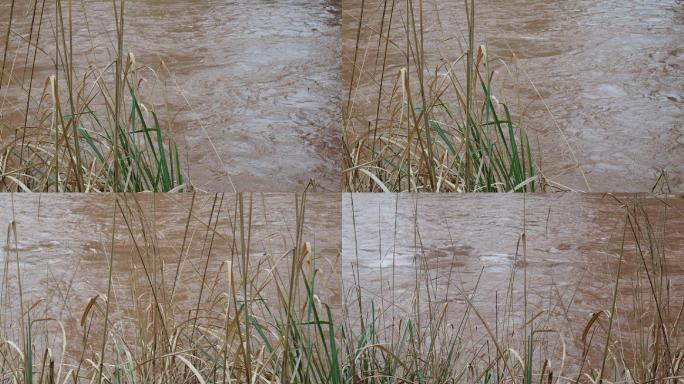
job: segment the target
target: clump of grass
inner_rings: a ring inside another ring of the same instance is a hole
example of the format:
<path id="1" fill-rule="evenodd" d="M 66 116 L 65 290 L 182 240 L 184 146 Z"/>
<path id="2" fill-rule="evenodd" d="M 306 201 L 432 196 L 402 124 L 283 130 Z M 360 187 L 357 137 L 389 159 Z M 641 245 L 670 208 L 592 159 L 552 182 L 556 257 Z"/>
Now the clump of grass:
<path id="1" fill-rule="evenodd" d="M 345 368 L 354 383 L 676 383 L 684 377 L 684 341 L 681 324 L 684 302 L 673 294 L 669 271 L 681 266 L 671 264 L 679 260 L 666 255 L 665 230 L 670 209 L 666 201 L 661 212 L 648 211 L 638 199 L 618 202 L 624 206 L 625 218 L 619 260 L 611 266 L 614 280 L 605 282 L 604 297 L 609 298 L 607 307 L 597 309 L 580 327 L 578 333 L 562 321 L 548 322 L 528 304 L 530 288 L 537 277 L 527 272 L 527 238 L 524 229 L 519 238 L 516 256 L 523 268 L 512 266 L 507 292 L 497 293 L 495 301 L 476 305 L 477 294 L 487 283 L 482 273 L 467 288 L 457 281 L 438 282 L 436 269 L 427 265 L 427 257 L 420 241 L 416 242 L 414 289 L 398 297 L 393 272 L 388 276 L 380 272 L 380 282 L 363 281 L 355 269 L 343 307 L 346 313 L 340 326 L 346 355 Z M 579 353 L 572 353 L 569 344 L 582 344 Z M 486 315 L 483 306 L 496 308 L 494 316 Z M 558 303 L 566 312 L 574 300 L 574 293 L 570 302 Z M 624 266 L 628 263 L 639 266 L 632 272 Z M 454 312 L 454 304 L 464 309 Z M 416 227 L 416 238 L 420 237 L 420 229 Z"/>
<path id="2" fill-rule="evenodd" d="M 30 29 L 22 74 L 14 73 L 6 55 L 12 24 L 8 25 L 2 76 L 15 96 L 25 91 L 26 101 L 21 117 L 11 114 L 0 119 L 0 133 L 3 145 L 0 162 L 0 191 L 111 191 L 115 192 L 136 191 L 184 191 L 192 189 L 183 169 L 177 145 L 168 129 L 163 128 L 155 111 L 150 111 L 141 101 L 143 79 L 139 74 L 146 68 L 137 66 L 132 54 L 126 54 L 124 49 L 125 1 L 113 2 L 112 18 L 116 25 L 115 59 L 100 69 L 91 66 L 83 70 L 76 69 L 83 64 L 74 61 L 74 30 L 72 1 L 57 1 L 52 4 L 44 0 L 33 2 Z M 53 70 L 46 80 L 36 78 L 36 59 L 38 55 L 47 55 L 51 50 Z M 56 25 L 53 30 L 44 31 L 51 26 L 45 15 L 53 5 Z M 44 80 L 43 92 L 38 98 L 31 92 L 35 83 Z M 53 40 L 44 38 L 51 31 Z"/>
<path id="3" fill-rule="evenodd" d="M 15 253 L 16 279 L 11 279 L 6 268 L 2 281 L 5 288 L 11 281 L 18 281 L 18 307 L 2 309 L 0 320 L 0 382 L 37 383 L 341 383 L 339 354 L 332 308 L 317 293 L 318 280 L 331 278 L 321 275 L 314 245 L 304 239 L 306 195 L 297 196 L 294 233 L 281 235 L 292 239 L 285 254 L 275 254 L 268 248 L 262 256 L 254 248 L 265 239 L 253 238 L 253 196 L 238 194 L 232 202 L 221 194 L 207 200 L 211 208 L 208 217 L 197 217 L 200 207 L 207 207 L 192 196 L 180 250 L 169 250 L 157 235 L 156 224 L 149 212 L 134 195 L 117 195 L 113 209 L 111 243 L 103 246 L 101 252 L 109 271 L 105 289 L 83 304 L 77 314 L 78 324 L 75 334 L 63 333 L 65 318 L 47 318 L 56 308 L 43 308 L 47 303 L 28 303 L 23 300 L 21 276 L 34 271 L 20 270 L 20 252 Z M 133 255 L 118 255 L 122 234 L 118 227 L 124 228 Z M 115 276 L 113 263 L 128 262 L 130 256 L 129 277 Z M 16 229 L 10 225 L 10 248 L 16 249 Z M 181 286 L 189 280 L 195 289 Z"/>
<path id="4" fill-rule="evenodd" d="M 66 333 L 65 319 L 51 316 L 50 300 L 30 302 L 23 295 L 22 277 L 35 271 L 23 270 L 15 222 L 8 227 L 7 248 L 11 256 L 6 258 L 1 282 L 0 301 L 13 304 L 0 310 L 0 382 L 23 383 L 64 383 L 84 381 L 98 383 L 412 383 L 637 383 L 675 382 L 684 376 L 681 328 L 682 299 L 672 296 L 667 272 L 672 259 L 666 256 L 665 236 L 639 201 L 623 201 L 625 212 L 624 238 L 612 282 L 605 283 L 609 304 L 593 313 L 579 334 L 573 334 L 562 324 L 548 324 L 528 306 L 528 291 L 535 277 L 527 273 L 527 234 L 522 230 L 516 255 L 524 269 L 512 268 L 508 291 L 496 298 L 496 318 L 486 318 L 475 299 L 484 282 L 478 278 L 468 290 L 451 281 L 447 287 L 438 285 L 427 264 L 428 258 L 416 258 L 415 290 L 406 307 L 394 298 L 394 283 L 379 296 L 369 296 L 364 282 L 354 278 L 352 294 L 340 310 L 320 300 L 319 281 L 334 278 L 320 273 L 315 247 L 305 240 L 306 194 L 295 199 L 294 231 L 284 254 L 255 252 L 253 196 L 238 194 L 232 202 L 221 194 L 209 199 L 209 216 L 198 219 L 199 204 L 193 194 L 180 247 L 169 257 L 169 250 L 157 236 L 157 225 L 134 195 L 118 195 L 113 206 L 111 243 L 100 248 L 109 271 L 104 290 L 81 304 L 77 314 L 76 334 Z M 626 285 L 624 264 L 628 259 L 641 267 L 634 271 L 635 295 L 619 298 Z M 122 261 L 134 266 L 123 282 L 126 293 L 120 294 L 113 264 Z M 130 261 L 118 253 L 117 225 L 123 227 L 131 250 Z M 567 354 L 565 340 L 581 340 L 584 347 L 580 356 Z M 455 289 L 464 308 L 454 319 L 450 307 Z M 180 289 L 186 281 L 192 281 L 196 290 Z M 57 290 L 62 296 L 72 291 L 70 285 Z M 18 292 L 13 301 L 8 300 L 13 291 Z M 197 218 L 199 227 L 189 223 Z"/>
<path id="5" fill-rule="evenodd" d="M 346 191 L 535 191 L 541 183 L 525 128 L 513 121 L 508 106 L 495 98 L 492 86 L 494 72 L 489 69 L 486 47 L 475 47 L 474 38 L 475 31 L 474 1 L 465 1 L 468 18 L 468 38 L 466 52 L 455 61 L 445 59 L 433 69 L 428 67 L 423 37 L 424 21 L 423 0 L 408 0 L 401 20 L 404 29 L 397 36 L 392 33 L 393 24 L 399 23 L 401 2 L 385 0 L 379 27 L 370 25 L 364 18 L 365 1 L 360 14 L 346 105 L 343 112 L 344 182 Z M 377 99 L 370 117 L 356 115 L 356 109 L 364 109 L 358 90 L 370 84 L 373 91 L 377 86 Z M 392 74 L 388 56 L 389 48 L 401 47 L 405 62 L 403 67 Z M 370 39 L 376 36 L 378 40 L 375 64 L 367 63 L 367 51 L 371 46 Z M 360 43 L 365 29 L 372 31 L 366 48 Z M 461 63 L 464 67 L 464 76 L 456 72 L 455 67 Z M 394 79 L 390 88 L 385 84 L 391 75 Z"/>

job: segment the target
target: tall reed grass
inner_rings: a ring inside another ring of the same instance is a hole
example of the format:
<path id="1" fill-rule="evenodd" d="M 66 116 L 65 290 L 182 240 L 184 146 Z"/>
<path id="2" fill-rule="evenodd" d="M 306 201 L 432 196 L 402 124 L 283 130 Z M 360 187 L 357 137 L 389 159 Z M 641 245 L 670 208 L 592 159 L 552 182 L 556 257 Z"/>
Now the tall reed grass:
<path id="1" fill-rule="evenodd" d="M 297 207 L 292 233 L 277 234 L 289 239 L 289 250 L 282 254 L 272 253 L 259 254 L 266 239 L 255 237 L 253 224 L 256 220 L 254 206 L 259 197 L 239 194 L 233 199 L 219 194 L 209 200 L 209 217 L 198 217 L 200 206 L 193 194 L 180 249 L 170 250 L 158 236 L 158 223 L 135 195 L 118 195 L 112 209 L 112 234 L 98 254 L 108 267 L 107 278 L 101 292 L 81 304 L 72 322 L 70 312 L 62 318 L 50 318 L 44 314 L 55 313 L 56 308 L 43 308 L 49 301 L 28 302 L 24 297 L 21 277 L 38 271 L 22 270 L 22 256 L 16 247 L 18 241 L 16 227 L 12 221 L 8 230 L 8 247 L 13 253 L 5 262 L 2 284 L 17 293 L 13 308 L 4 308 L 0 313 L 0 383 L 339 383 L 341 379 L 338 341 L 333 320 L 334 307 L 324 302 L 318 287 L 320 279 L 331 280 L 331 276 L 318 272 L 329 267 L 316 254 L 315 244 L 304 238 L 306 195 L 293 196 L 292 205 Z M 75 291 L 71 282 L 59 282 L 57 291 L 66 296 Z M 125 277 L 114 268 L 130 259 Z M 129 234 L 123 241 L 118 227 Z M 3 289 L 2 302 L 6 303 L 8 291 Z M 69 298 L 60 296 L 59 301 L 67 302 Z M 130 248 L 131 254 L 120 254 Z"/>
<path id="2" fill-rule="evenodd" d="M 682 267 L 679 255 L 669 254 L 667 219 L 675 212 L 666 201 L 657 212 L 647 210 L 639 198 L 617 201 L 624 209 L 624 227 L 615 229 L 614 238 L 622 239 L 618 260 L 612 260 L 608 280 L 597 284 L 606 288 L 597 294 L 596 312 L 587 315 L 577 327 L 570 327 L 562 318 L 550 322 L 537 305 L 540 297 L 532 298 L 532 287 L 541 277 L 528 271 L 528 241 L 525 229 L 520 235 L 506 291 L 497 293 L 494 301 L 477 300 L 483 290 L 493 293 L 482 273 L 465 283 L 459 280 L 457 267 L 438 268 L 428 265 L 428 255 L 416 223 L 415 281 L 406 281 L 407 273 L 396 276 L 394 265 L 378 272 L 372 282 L 364 279 L 357 259 L 349 278 L 345 278 L 345 309 L 339 332 L 344 335 L 345 360 L 351 383 L 677 383 L 684 379 L 684 336 L 681 323 L 684 301 L 675 295 L 673 272 L 678 278 Z M 558 300 L 550 299 L 549 308 L 558 307 L 566 316 L 575 299 L 582 300 L 574 294 L 583 287 L 578 286 L 557 293 Z M 389 251 L 379 257 L 392 258 L 390 245 Z M 347 255 L 347 262 L 354 264 L 354 255 Z"/>
<path id="3" fill-rule="evenodd" d="M 618 261 L 611 264 L 613 280 L 604 282 L 604 306 L 588 317 L 576 335 L 562 324 L 546 323 L 533 308 L 530 289 L 537 277 L 527 271 L 527 232 L 521 232 L 515 257 L 523 261 L 512 270 L 508 290 L 497 297 L 495 318 L 487 317 L 476 299 L 486 281 L 477 278 L 467 290 L 452 280 L 446 290 L 437 286 L 428 266 L 417 260 L 414 291 L 409 302 L 394 301 L 394 282 L 376 295 L 359 277 L 345 282 L 350 290 L 341 307 L 323 301 L 320 282 L 336 278 L 325 274 L 315 248 L 305 237 L 306 195 L 297 197 L 293 231 L 287 252 L 258 254 L 255 245 L 263 239 L 255 238 L 253 196 L 239 194 L 233 199 L 218 194 L 209 200 L 209 217 L 198 217 L 198 204 L 193 196 L 179 250 L 170 251 L 157 236 L 157 224 L 133 196 L 120 195 L 113 206 L 111 243 L 102 246 L 99 254 L 109 268 L 103 291 L 82 303 L 72 323 L 50 316 L 49 300 L 29 301 L 21 279 L 36 271 L 23 270 L 16 223 L 9 223 L 0 302 L 13 304 L 0 311 L 0 382 L 19 383 L 427 383 L 678 383 L 684 378 L 681 320 L 684 302 L 676 294 L 667 271 L 680 267 L 668 252 L 665 218 L 671 213 L 656 214 L 644 208 L 638 200 L 618 202 L 624 206 L 624 226 L 615 230 L 623 239 Z M 131 274 L 123 283 L 130 292 L 121 295 L 113 264 L 122 262 L 117 225 L 129 234 Z M 68 296 L 73 290 L 71 281 L 56 292 Z M 580 341 L 581 350 L 571 354 L 569 344 Z M 454 315 L 454 299 L 464 308 Z M 458 292 L 457 298 L 447 299 L 447 292 Z M 192 280 L 193 291 L 182 286 Z M 199 229 L 189 222 L 200 221 Z"/>
<path id="4" fill-rule="evenodd" d="M 475 0 L 465 0 L 468 34 L 464 53 L 456 60 L 443 59 L 432 68 L 428 57 L 435 54 L 425 44 L 425 30 L 430 28 L 425 19 L 427 11 L 423 0 L 394 1 L 383 0 L 379 5 L 382 10 L 379 20 L 370 19 L 367 14 L 378 3 L 362 0 L 360 16 L 352 21 L 357 23 L 355 49 L 349 60 L 350 72 L 349 87 L 343 115 L 344 183 L 346 191 L 412 191 L 416 192 L 467 191 L 534 191 L 542 187 L 533 153 L 524 127 L 514 121 L 507 105 L 496 100 L 492 84 L 494 73 L 489 67 L 486 46 L 475 47 Z M 398 70 L 393 69 L 397 59 L 390 54 L 398 49 L 405 60 Z M 366 105 L 365 92 L 376 93 L 373 105 Z M 375 59 L 370 57 L 376 48 Z"/>
<path id="5" fill-rule="evenodd" d="M 110 62 L 89 65 L 81 55 L 75 56 L 73 52 L 90 48 L 73 46 L 77 31 L 74 15 L 80 7 L 85 13 L 85 4 L 74 0 L 34 1 L 30 4 L 17 4 L 12 0 L 4 47 L 0 87 L 3 92 L 1 105 L 5 104 L 7 92 L 18 100 L 26 96 L 20 113 L 10 113 L 0 118 L 1 151 L 0 168 L 0 191 L 114 191 L 182 191 L 192 189 L 184 171 L 178 148 L 170 131 L 162 125 L 155 111 L 149 109 L 141 100 L 144 67 L 137 64 L 132 53 L 126 53 L 124 41 L 126 0 L 112 1 L 111 20 L 115 28 L 114 57 Z M 29 7 L 31 17 L 28 36 L 16 43 L 14 58 L 8 57 L 12 41 L 14 20 L 22 15 L 14 8 Z M 52 69 L 46 73 L 44 65 L 39 64 L 50 59 Z M 42 93 L 36 96 L 34 87 L 42 83 Z M 23 67 L 15 67 L 23 54 Z"/>

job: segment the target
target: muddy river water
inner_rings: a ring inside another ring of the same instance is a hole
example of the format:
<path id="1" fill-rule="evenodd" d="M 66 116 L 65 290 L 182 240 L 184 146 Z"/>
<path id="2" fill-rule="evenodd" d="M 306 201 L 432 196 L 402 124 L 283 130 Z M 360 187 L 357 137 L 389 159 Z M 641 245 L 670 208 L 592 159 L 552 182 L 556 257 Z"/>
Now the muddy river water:
<path id="1" fill-rule="evenodd" d="M 14 217 L 16 224 L 17 242 L 12 232 L 8 245 L 4 235 L 0 255 L 0 278 L 1 282 L 0 328 L 6 340 L 21 340 L 17 326 L 19 305 L 17 268 L 21 274 L 24 308 L 31 307 L 32 319 L 55 319 L 63 324 L 66 334 L 67 355 L 74 358 L 81 350 L 85 329 L 79 322 L 90 299 L 95 296 L 105 297 L 108 285 L 109 255 L 113 253 L 112 278 L 112 318 L 116 327 L 135 327 L 133 319 L 142 314 L 153 293 L 162 304 L 174 302 L 174 310 L 169 309 L 168 319 L 176 309 L 182 318 L 193 308 L 210 313 L 214 300 L 227 292 L 227 262 L 232 260 L 236 282 L 242 281 L 242 260 L 239 252 L 233 251 L 233 230 L 236 224 L 236 195 L 219 196 L 216 203 L 213 195 L 181 196 L 143 194 L 134 200 L 132 194 L 118 199 L 127 219 L 119 212 L 113 195 L 100 195 L 85 199 L 70 195 L 17 195 L 0 200 L 0 221 L 4 234 Z M 252 196 L 252 211 L 248 274 L 251 290 L 267 283 L 263 293 L 268 300 L 274 299 L 272 279 L 275 272 L 286 280 L 291 263 L 290 250 L 296 238 L 295 195 L 256 195 Z M 340 195 L 318 194 L 306 198 L 302 240 L 312 244 L 305 269 L 317 269 L 318 298 L 334 307 L 340 302 L 339 279 Z M 58 363 L 63 339 L 56 323 L 37 322 L 34 328 L 37 348 L 46 344 L 53 349 Z M 245 224 L 249 229 L 249 199 L 244 195 Z M 203 280 L 205 287 L 199 301 Z"/>
<path id="2" fill-rule="evenodd" d="M 610 309 L 618 262 L 623 257 L 618 294 L 618 322 L 613 334 L 625 356 L 629 357 L 634 344 L 650 325 L 654 309 L 646 270 L 660 288 L 659 299 L 668 327 L 684 303 L 684 199 L 680 196 L 638 198 L 643 211 L 636 222 L 643 232 L 639 243 L 646 253 L 643 259 L 636 253 L 636 244 L 629 230 L 621 253 L 625 221 L 624 204 L 633 205 L 635 196 L 561 193 L 540 195 L 343 194 L 314 194 L 307 197 L 303 239 L 311 243 L 318 280 L 317 296 L 349 317 L 336 317 L 346 325 L 358 318 L 355 288 L 360 285 L 363 300 L 382 309 L 385 316 L 411 317 L 417 285 L 421 293 L 420 308 L 447 306 L 447 322 L 459 325 L 466 305 L 465 296 L 490 326 L 514 333 L 525 317 L 523 280 L 527 275 L 527 315 L 535 317 L 535 329 L 557 332 L 561 337 L 540 336 L 536 351 L 552 360 L 557 375 L 561 339 L 566 347 L 565 373 L 575 373 L 585 345 L 582 334 L 593 313 Z M 233 260 L 238 280 L 242 276 L 239 252 L 233 251 L 233 231 L 237 226 L 235 196 L 196 195 L 151 194 L 121 195 L 118 209 L 113 195 L 93 195 L 87 200 L 72 194 L 15 194 L 0 201 L 0 222 L 4 232 L 15 219 L 17 236 L 10 230 L 0 249 L 0 329 L 9 340 L 19 340 L 17 267 L 21 272 L 24 308 L 30 308 L 33 318 L 57 318 L 67 331 L 69 357 L 78 356 L 84 331 L 80 321 L 90 298 L 107 293 L 108 257 L 113 251 L 112 296 L 114 325 L 121 328 L 146 311 L 139 305 L 149 300 L 154 285 L 159 302 L 173 302 L 176 315 L 195 309 L 212 312 L 215 301 L 227 288 L 227 261 Z M 290 259 L 287 254 L 295 239 L 296 215 L 294 195 L 254 194 L 248 274 L 255 287 L 269 280 L 274 268 L 286 276 Z M 471 312 L 468 340 L 480 348 L 484 330 Z M 41 336 L 35 343 L 61 349 L 59 328 L 51 326 L 48 340 Z M 593 329 L 594 342 L 600 344 L 605 336 L 605 317 Z M 595 343 L 585 368 L 597 366 Z M 519 240 L 524 230 L 526 237 L 526 254 Z M 205 299 L 197 301 L 203 285 Z M 273 299 L 270 286 L 264 298 Z M 42 324 L 35 329 L 42 336 Z M 679 334 L 671 340 L 681 342 Z"/>
<path id="3" fill-rule="evenodd" d="M 343 294 L 353 319 L 358 319 L 357 286 L 361 287 L 361 296 L 367 311 L 372 301 L 384 322 L 377 326 L 389 326 L 391 319 L 413 319 L 414 306 L 419 307 L 426 325 L 429 308 L 438 313 L 447 303 L 447 323 L 459 330 L 468 298 L 490 328 L 498 330 L 500 337 L 510 331 L 520 332 L 525 317 L 524 274 L 527 274 L 528 320 L 535 314 L 534 328 L 553 332 L 538 334 L 536 358 L 548 358 L 558 376 L 563 340 L 566 348 L 565 373 L 575 380 L 587 339 L 582 339 L 583 332 L 593 313 L 611 309 L 625 222 L 625 211 L 612 196 L 563 194 L 550 196 L 474 196 L 400 195 L 398 199 L 366 194 L 346 195 L 343 202 Z M 670 318 L 664 321 L 671 327 L 684 302 L 684 198 L 674 197 L 664 200 L 644 197 L 641 202 L 654 232 L 654 242 L 640 240 L 643 250 L 654 244 L 664 257 L 637 257 L 635 242 L 627 230 L 617 304 L 617 325 L 613 335 L 617 348 L 629 359 L 640 334 L 647 333 L 653 310 L 653 302 L 644 266 L 648 266 L 653 282 L 658 281 L 665 293 L 658 297 Z M 474 344 L 474 351 L 483 348 L 486 335 L 481 323 L 471 310 L 465 340 Z M 584 368 L 595 368 L 605 337 L 605 317 L 596 329 L 589 359 Z M 524 229 L 527 239 L 526 257 L 519 239 Z M 619 198 L 626 204 L 634 197 L 622 194 Z M 644 229 L 646 221 L 642 215 L 638 224 Z M 681 333 L 671 340 L 682 342 Z M 511 343 L 511 347 L 520 349 L 520 344 Z"/>
<path id="4" fill-rule="evenodd" d="M 570 188 L 597 191 L 650 191 L 661 169 L 668 170 L 672 191 L 684 190 L 684 78 L 681 73 L 684 68 L 684 4 L 680 1 L 485 1 L 475 1 L 475 45 L 486 43 L 492 68 L 497 68 L 494 93 L 499 100 L 507 103 L 516 119 L 526 126 L 541 157 L 542 170 L 547 177 Z M 377 35 L 381 29 L 386 37 L 390 16 L 393 14 L 385 77 L 386 93 L 393 87 L 397 72 L 406 65 L 407 1 L 345 0 L 343 4 L 343 96 L 346 100 L 354 57 L 361 4 L 365 3 L 357 63 L 358 70 L 354 86 L 354 126 L 365 129 L 374 118 L 385 43 L 379 44 Z M 446 59 L 453 62 L 463 54 L 468 32 L 463 1 L 429 0 L 423 2 L 413 1 L 417 20 L 421 3 L 425 27 L 422 31 L 427 76 Z M 464 72 L 460 63 L 453 68 L 457 72 Z"/>
<path id="5" fill-rule="evenodd" d="M 190 178 L 199 189 L 207 191 L 300 191 L 314 178 L 322 191 L 339 191 L 340 171 L 338 165 L 340 138 L 339 108 L 338 103 L 340 52 L 339 45 L 340 5 L 338 0 L 238 1 L 170 1 L 146 0 L 126 2 L 125 25 L 125 51 L 134 53 L 138 64 L 153 67 L 163 82 L 153 102 L 165 125 L 173 128 L 182 153 L 188 158 Z M 111 62 L 117 41 L 111 1 L 72 2 L 74 61 L 77 69 L 104 68 Z M 15 9 L 7 69 L 12 68 L 18 79 L 12 79 L 11 88 L 18 89 L 23 77 L 23 88 L 28 87 L 29 78 L 22 75 L 32 16 L 33 1 L 17 1 Z M 46 6 L 33 93 L 39 95 L 46 79 L 53 72 L 55 3 L 48 1 Z M 23 111 L 26 97 L 24 92 L 8 92 L 2 111 L 7 117 L 16 109 Z M 0 5 L 1 44 L 4 53 L 6 28 L 9 21 L 11 1 L 3 1 Z M 147 84 L 154 84 L 154 75 L 146 72 Z M 63 2 L 65 20 L 68 14 L 67 2 Z"/>

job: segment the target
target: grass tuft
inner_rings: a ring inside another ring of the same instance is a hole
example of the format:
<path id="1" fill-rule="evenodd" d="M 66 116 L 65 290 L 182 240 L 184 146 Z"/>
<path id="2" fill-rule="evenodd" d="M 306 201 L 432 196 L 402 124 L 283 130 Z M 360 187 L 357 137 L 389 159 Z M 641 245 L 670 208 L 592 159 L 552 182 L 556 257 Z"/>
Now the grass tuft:
<path id="1" fill-rule="evenodd" d="M 344 177 L 345 190 L 364 192 L 394 191 L 433 192 L 459 191 L 506 192 L 533 192 L 539 188 L 539 176 L 525 128 L 512 120 L 508 106 L 495 98 L 492 86 L 494 72 L 489 70 L 486 46 L 475 47 L 474 38 L 475 30 L 474 1 L 465 1 L 468 17 L 468 37 L 466 52 L 456 60 L 443 59 L 433 68 L 428 68 L 427 52 L 423 45 L 424 12 L 422 0 L 405 1 L 404 14 L 400 13 L 402 2 L 383 0 L 380 26 L 371 25 L 364 17 L 372 6 L 363 2 L 359 18 L 346 105 L 343 115 Z M 388 58 L 389 50 L 400 47 L 405 64 L 395 70 Z M 371 113 L 362 100 L 361 94 L 378 92 Z M 367 62 L 372 37 L 379 39 L 374 64 Z M 392 30 L 399 17 L 404 24 L 399 33 Z M 456 72 L 457 65 L 464 65 L 464 75 Z M 367 38 L 369 42 L 365 47 L 360 41 Z"/>
<path id="2" fill-rule="evenodd" d="M 23 69 L 15 71 L 8 61 L 7 55 L 13 23 L 8 24 L 1 78 L 8 79 L 2 101 L 3 106 L 8 92 L 19 101 L 25 95 L 25 105 L 0 117 L 0 138 L 3 144 L 0 161 L 0 191 L 72 191 L 79 192 L 98 191 L 121 192 L 154 191 L 162 192 L 191 190 L 176 142 L 169 129 L 162 126 L 156 112 L 150 110 L 141 102 L 142 86 L 146 79 L 142 75 L 146 68 L 137 65 L 133 55 L 125 53 L 124 38 L 125 0 L 114 1 L 111 15 L 116 25 L 115 59 L 100 69 L 90 65 L 86 68 L 72 58 L 74 50 L 83 48 L 73 46 L 74 31 L 72 1 L 55 1 L 54 7 L 55 26 L 44 13 L 52 11 L 50 1 L 32 1 L 30 33 L 26 46 Z M 52 69 L 36 68 L 37 55 L 51 55 Z M 32 93 L 38 74 L 46 76 L 42 93 L 37 97 Z M 20 45 L 16 47 L 17 55 L 21 49 Z"/>

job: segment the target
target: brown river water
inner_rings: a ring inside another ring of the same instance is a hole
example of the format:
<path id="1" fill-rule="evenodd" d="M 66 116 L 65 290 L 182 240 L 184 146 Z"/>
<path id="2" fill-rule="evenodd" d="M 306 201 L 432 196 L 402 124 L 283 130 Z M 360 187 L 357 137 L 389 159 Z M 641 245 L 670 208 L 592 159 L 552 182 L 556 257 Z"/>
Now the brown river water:
<path id="1" fill-rule="evenodd" d="M 436 313 L 447 304 L 447 319 L 452 335 L 460 326 L 469 297 L 473 308 L 464 338 L 477 350 L 484 347 L 485 332 L 473 310 L 478 311 L 491 329 L 497 329 L 502 341 L 506 332 L 520 331 L 525 318 L 524 274 L 527 274 L 528 319 L 535 315 L 534 328 L 552 333 L 538 333 L 535 358 L 548 358 L 555 375 L 559 373 L 563 339 L 567 355 L 563 374 L 575 380 L 586 343 L 582 341 L 582 334 L 593 313 L 611 309 L 625 222 L 625 211 L 613 196 L 565 194 L 541 196 L 469 195 L 391 195 L 367 194 L 345 195 L 343 202 L 343 247 L 342 270 L 345 307 L 350 308 L 350 321 L 358 320 L 357 287 L 361 286 L 361 298 L 367 312 L 373 302 L 381 319 L 380 327 L 390 325 L 392 318 L 405 320 L 413 316 L 414 305 L 420 309 L 425 323 L 430 309 Z M 644 257 L 653 281 L 668 287 L 659 298 L 667 326 L 673 329 L 673 321 L 684 304 L 684 198 L 675 196 L 661 199 L 643 196 L 640 201 L 653 228 L 655 242 L 665 257 Z M 653 308 L 653 302 L 642 259 L 635 253 L 635 242 L 627 232 L 617 302 L 616 326 L 613 332 L 614 347 L 629 360 L 639 335 L 648 334 Z M 606 318 L 592 333 L 594 338 L 584 369 L 596 368 L 605 340 Z M 526 258 L 519 240 L 524 229 L 527 240 Z M 679 332 L 669 341 L 680 344 L 684 341 L 679 323 Z M 626 204 L 635 196 L 619 195 L 618 199 Z M 642 238 L 641 245 L 645 250 L 650 243 Z M 511 347 L 521 352 L 520 344 L 512 343 Z M 638 221 L 644 229 L 646 221 L 642 216 Z"/>
<path id="2" fill-rule="evenodd" d="M 339 106 L 340 26 L 340 5 L 338 0 L 238 1 L 170 1 L 146 0 L 126 2 L 125 51 L 134 53 L 138 64 L 153 67 L 161 79 L 153 103 L 165 126 L 172 128 L 182 153 L 188 158 L 190 178 L 197 188 L 206 191 L 260 191 L 277 192 L 302 191 L 311 178 L 318 183 L 320 191 L 338 191 L 340 187 L 340 172 L 338 164 L 340 140 Z M 73 2 L 75 69 L 104 68 L 112 61 L 116 38 L 112 1 Z M 32 16 L 31 7 L 34 1 L 17 1 L 7 65 L 17 76 L 10 88 L 18 89 L 23 76 L 23 88 L 28 87 L 29 79 L 22 75 Z M 54 2 L 47 1 L 40 46 L 42 50 L 37 56 L 33 95 L 39 95 L 46 79 L 53 72 L 55 8 Z M 11 116 L 13 112 L 23 111 L 26 98 L 24 92 L 8 92 L 4 84 L 1 115 Z M 11 0 L 0 3 L 1 43 L 3 54 Z M 153 84 L 155 75 L 146 72 L 147 84 Z M 67 15 L 67 2 L 63 2 L 65 19 Z M 168 70 L 159 65 L 162 60 Z"/>
<path id="3" fill-rule="evenodd" d="M 671 191 L 684 191 L 684 78 L 681 73 L 684 68 L 684 4 L 680 1 L 495 1 L 475 1 L 475 44 L 486 44 L 492 68 L 497 69 L 494 92 L 498 100 L 508 104 L 515 119 L 523 123 L 541 155 L 541 167 L 546 177 L 573 189 L 599 191 L 650 191 L 662 169 L 668 170 Z M 357 74 L 354 85 L 352 118 L 356 127 L 367 128 L 369 120 L 374 120 L 385 42 L 377 43 L 384 10 L 386 21 L 382 27 L 385 36 L 393 2 L 394 9 L 385 76 L 385 91 L 390 92 L 399 70 L 405 66 L 407 1 L 343 0 L 343 99 L 346 106 L 362 2 L 365 4 L 356 68 L 363 67 L 363 74 Z M 419 17 L 419 3 L 423 3 L 425 61 L 428 76 L 445 59 L 453 61 L 465 53 L 467 30 L 464 1 L 427 0 L 414 2 L 415 18 Z M 459 62 L 454 68 L 457 73 L 465 71 Z"/>
<path id="4" fill-rule="evenodd" d="M 5 232 L 14 217 L 17 230 L 17 243 L 12 233 L 8 244 L 4 235 L 0 252 L 0 301 L 0 330 L 4 339 L 19 342 L 21 338 L 17 327 L 19 304 L 17 269 L 20 269 L 24 308 L 30 308 L 32 319 L 57 319 L 65 328 L 67 356 L 78 360 L 85 328 L 79 323 L 90 298 L 106 296 L 108 279 L 108 256 L 113 250 L 111 315 L 115 329 L 136 328 L 134 319 L 146 312 L 144 304 L 151 300 L 150 279 L 156 288 L 157 297 L 161 303 L 173 302 L 179 317 L 198 307 L 204 314 L 219 310 L 213 303 L 227 291 L 227 261 L 233 261 L 236 285 L 242 281 L 242 262 L 239 253 L 231 252 L 236 213 L 236 195 L 225 195 L 221 206 L 219 197 L 214 206 L 214 195 L 197 195 L 193 204 L 192 195 L 139 194 L 134 201 L 132 194 L 119 198 L 129 224 L 124 221 L 121 213 L 115 213 L 115 195 L 93 195 L 86 199 L 71 195 L 32 195 L 16 194 L 0 200 L 0 224 Z M 288 253 L 296 237 L 295 195 L 254 194 L 249 261 L 250 292 L 265 283 L 264 296 L 277 312 L 271 274 L 278 272 L 283 280 L 287 278 L 291 257 Z M 334 308 L 339 304 L 340 199 L 337 194 L 317 194 L 306 198 L 303 239 L 312 245 L 306 266 L 317 269 L 318 299 Z M 63 340 L 56 323 L 35 322 L 36 348 L 47 345 L 51 347 L 59 365 Z M 93 329 L 89 349 L 98 344 L 97 328 Z M 202 300 L 198 301 L 202 281 L 206 281 Z M 245 194 L 246 227 L 249 201 Z M 96 314 L 93 323 L 98 327 L 101 314 Z M 182 245 L 186 248 L 181 263 L 179 259 Z M 214 233 L 210 257 L 206 256 Z M 112 248 L 112 231 L 115 224 L 114 243 Z M 148 281 L 143 265 L 151 276 Z M 187 224 L 191 206 L 193 215 Z M 130 235 L 129 226 L 136 235 Z"/>

